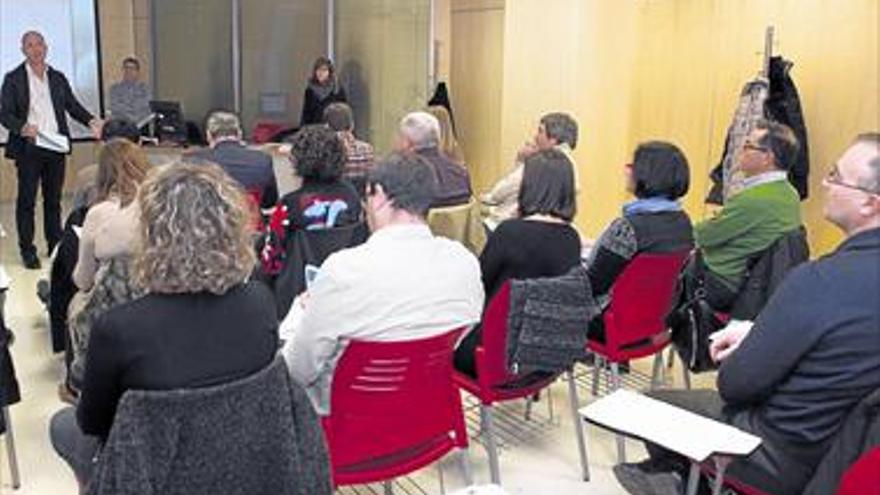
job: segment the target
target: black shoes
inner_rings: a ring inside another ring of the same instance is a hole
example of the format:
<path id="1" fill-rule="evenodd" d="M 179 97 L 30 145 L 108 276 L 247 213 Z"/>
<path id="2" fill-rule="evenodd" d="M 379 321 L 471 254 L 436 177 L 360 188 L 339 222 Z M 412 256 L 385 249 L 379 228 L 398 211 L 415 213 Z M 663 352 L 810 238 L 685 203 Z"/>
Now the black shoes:
<path id="1" fill-rule="evenodd" d="M 613 467 L 613 472 L 620 485 L 629 493 L 635 495 L 679 495 L 683 493 L 683 482 L 678 473 L 657 469 L 649 460 L 641 463 L 631 463 L 619 464 Z"/>
<path id="2" fill-rule="evenodd" d="M 41 263 L 36 253 L 26 253 L 22 255 L 22 261 L 25 268 L 30 269 L 41 269 Z"/>

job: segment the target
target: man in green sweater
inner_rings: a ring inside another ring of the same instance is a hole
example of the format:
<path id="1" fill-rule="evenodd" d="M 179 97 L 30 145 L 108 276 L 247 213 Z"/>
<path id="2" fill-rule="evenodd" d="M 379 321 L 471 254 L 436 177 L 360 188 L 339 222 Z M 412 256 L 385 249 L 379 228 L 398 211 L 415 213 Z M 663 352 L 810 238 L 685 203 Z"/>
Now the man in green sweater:
<path id="1" fill-rule="evenodd" d="M 702 255 L 705 271 L 705 284 L 709 305 L 720 311 L 728 310 L 733 304 L 743 280 L 748 261 L 766 249 L 782 236 L 800 227 L 801 221 L 798 193 L 787 180 L 787 173 L 798 153 L 799 145 L 791 129 L 779 123 L 760 121 L 746 139 L 739 154 L 739 167 L 746 177 L 743 189 L 727 200 L 723 208 L 715 217 L 697 224 L 694 229 L 695 242 Z"/>

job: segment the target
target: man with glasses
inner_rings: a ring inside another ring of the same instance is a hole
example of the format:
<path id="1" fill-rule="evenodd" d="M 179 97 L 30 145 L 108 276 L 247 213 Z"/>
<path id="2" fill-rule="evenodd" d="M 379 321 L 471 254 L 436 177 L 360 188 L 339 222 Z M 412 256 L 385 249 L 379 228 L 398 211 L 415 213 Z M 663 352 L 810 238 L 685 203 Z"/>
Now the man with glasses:
<path id="1" fill-rule="evenodd" d="M 127 119 L 136 124 L 141 124 L 150 114 L 149 102 L 151 97 L 149 88 L 140 78 L 140 63 L 135 57 L 128 57 L 123 60 L 122 66 L 123 80 L 112 85 L 109 91 L 110 97 L 110 109 L 113 117 Z"/>
<path id="2" fill-rule="evenodd" d="M 717 380 L 717 390 L 663 390 L 648 394 L 656 398 L 761 436 L 763 444 L 747 458 L 735 460 L 729 467 L 728 476 L 763 492 L 783 495 L 803 493 L 809 482 L 809 493 L 834 493 L 837 481 L 827 473 L 844 472 L 849 462 L 880 442 L 878 428 L 841 428 L 849 413 L 880 387 L 880 201 L 880 133 L 861 134 L 832 167 L 824 182 L 824 216 L 846 234 L 846 239 L 833 253 L 791 270 L 752 326 L 729 327 L 715 335 L 710 351 L 713 360 L 721 363 Z M 679 473 L 686 472 L 688 461 L 655 445 L 648 445 L 649 461 L 615 466 L 615 474 L 631 493 L 652 493 L 655 487 L 681 483 Z M 878 419 L 866 413 L 867 424 Z"/>
<path id="3" fill-rule="evenodd" d="M 798 143 L 791 129 L 781 124 L 768 121 L 759 121 L 744 142 L 738 165 L 745 177 L 743 189 L 728 200 L 717 216 L 697 224 L 694 229 L 695 242 L 701 254 L 704 273 L 703 277 L 709 304 L 718 311 L 728 311 L 733 304 L 743 280 L 749 260 L 771 246 L 776 240 L 800 227 L 801 219 L 798 193 L 787 180 L 787 174 L 798 153 Z"/>

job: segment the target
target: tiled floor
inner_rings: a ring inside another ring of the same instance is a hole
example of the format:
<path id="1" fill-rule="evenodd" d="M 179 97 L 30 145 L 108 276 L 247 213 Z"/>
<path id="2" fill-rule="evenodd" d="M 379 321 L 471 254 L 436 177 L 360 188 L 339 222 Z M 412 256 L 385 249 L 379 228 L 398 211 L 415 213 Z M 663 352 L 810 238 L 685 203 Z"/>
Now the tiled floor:
<path id="1" fill-rule="evenodd" d="M 5 450 L 0 451 L 0 492 L 25 495 L 76 494 L 76 484 L 69 469 L 54 453 L 49 441 L 47 429 L 49 417 L 63 405 L 57 398 L 56 388 L 63 369 L 61 355 L 51 355 L 46 313 L 34 294 L 36 281 L 48 272 L 48 260 L 43 260 L 44 268 L 40 271 L 24 270 L 17 256 L 12 204 L 0 204 L 0 221 L 9 235 L 0 241 L 0 260 L 13 280 L 6 304 L 7 323 L 17 335 L 12 351 L 23 396 L 22 402 L 12 407 L 11 411 L 22 481 L 21 489 L 12 491 Z M 560 380 L 552 388 L 553 419 L 549 417 L 547 396 L 534 406 L 531 422 L 523 423 L 523 403 L 514 403 L 497 412 L 497 426 L 506 445 L 501 454 L 502 485 L 510 494 L 624 494 L 610 472 L 616 453 L 613 435 L 593 427 L 587 428 L 591 481 L 585 483 L 579 479 L 578 455 L 569 409 L 566 384 Z M 441 493 L 436 469 L 430 468 L 398 483 L 394 493 L 429 494 Z M 478 441 L 473 441 L 469 456 L 477 483 L 488 483 L 487 455 Z M 460 488 L 462 483 L 455 455 L 442 462 L 446 491 Z M 636 442 L 628 442 L 629 459 L 638 459 L 644 455 L 642 447 Z M 382 493 L 379 489 L 357 487 L 346 489 L 342 493 Z M 585 382 L 580 388 L 581 406 L 593 399 Z M 650 373 L 650 362 L 639 362 L 634 366 L 637 371 Z M 695 379 L 696 385 L 712 385 L 712 376 L 702 376 Z M 468 411 L 470 427 L 476 435 L 476 411 Z M 635 373 L 628 386 L 645 385 L 644 381 L 639 382 Z"/>

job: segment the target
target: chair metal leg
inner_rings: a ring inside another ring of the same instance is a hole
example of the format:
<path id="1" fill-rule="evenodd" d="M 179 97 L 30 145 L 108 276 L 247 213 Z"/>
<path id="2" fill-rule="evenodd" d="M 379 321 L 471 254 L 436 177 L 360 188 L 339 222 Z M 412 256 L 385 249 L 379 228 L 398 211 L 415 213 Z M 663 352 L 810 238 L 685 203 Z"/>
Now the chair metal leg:
<path id="1" fill-rule="evenodd" d="M 652 391 L 657 388 L 661 385 L 662 381 L 663 369 L 664 366 L 663 361 L 662 351 L 655 354 L 654 360 L 650 387 Z"/>
<path id="2" fill-rule="evenodd" d="M 591 392 L 594 397 L 598 396 L 599 378 L 599 373 L 603 365 L 602 360 L 599 356 L 594 354 L 593 368 L 592 373 L 592 388 Z"/>
<path id="3" fill-rule="evenodd" d="M 500 471 L 498 453 L 494 431 L 493 423 L 492 406 L 481 404 L 480 408 L 481 416 L 483 437 L 489 458 L 490 476 L 491 482 L 500 485 Z"/>
<path id="4" fill-rule="evenodd" d="M 696 495 L 700 477 L 700 471 L 698 463 L 692 461 L 691 465 L 688 478 L 686 495 Z"/>
<path id="5" fill-rule="evenodd" d="M 524 418 L 527 421 L 531 420 L 531 417 L 532 405 L 534 401 L 534 398 L 530 396 L 526 398 L 526 405 L 525 409 Z"/>
<path id="6" fill-rule="evenodd" d="M 555 418 L 554 416 L 553 399 L 552 388 L 548 387 L 544 389 L 546 394 L 546 402 L 547 402 L 549 418 L 552 424 Z"/>
<path id="7" fill-rule="evenodd" d="M 6 425 L 6 438 L 5 440 L 12 482 L 13 489 L 19 489 L 21 485 L 20 475 L 16 451 L 15 444 L 13 427 L 8 405 L 2 409 L 3 418 Z"/>
<path id="8" fill-rule="evenodd" d="M 674 346 L 670 345 L 669 348 L 667 360 L 667 368 L 671 370 L 674 366 L 675 357 L 676 355 Z"/>
<path id="9" fill-rule="evenodd" d="M 690 372 L 684 362 L 682 362 L 682 374 L 684 385 L 687 390 L 690 390 L 691 388 Z"/>
<path id="10" fill-rule="evenodd" d="M 611 363 L 611 375 L 612 385 L 611 390 L 615 391 L 621 388 L 621 380 L 618 363 Z M 618 463 L 622 463 L 626 462 L 625 445 L 625 437 L 621 434 L 616 435 L 616 439 L 618 458 Z"/>
<path id="11" fill-rule="evenodd" d="M 713 456 L 716 472 L 712 494 L 715 495 L 720 495 L 723 487 L 724 477 L 725 472 L 732 459 L 725 456 Z"/>
<path id="12" fill-rule="evenodd" d="M 578 406 L 579 402 L 577 393 L 577 389 L 573 372 L 569 371 L 567 374 L 569 390 L 569 397 L 573 422 L 578 446 L 579 455 L 581 466 L 582 479 L 588 482 L 590 478 L 588 460 L 585 442 L 584 426 L 578 412 Z"/>
<path id="13" fill-rule="evenodd" d="M 470 486 L 474 484 L 473 478 L 473 474 L 470 461 L 469 452 L 468 448 L 459 449 L 459 460 L 462 471 L 463 478 L 466 486 Z"/>
<path id="14" fill-rule="evenodd" d="M 438 473 L 438 479 L 440 487 L 440 493 L 445 495 L 446 491 L 445 490 L 445 486 L 443 473 L 442 464 L 441 462 L 436 462 Z"/>
<path id="15" fill-rule="evenodd" d="M 391 480 L 388 480 L 383 482 L 383 494 L 386 495 L 392 495 L 394 494 L 393 489 L 393 484 Z"/>

